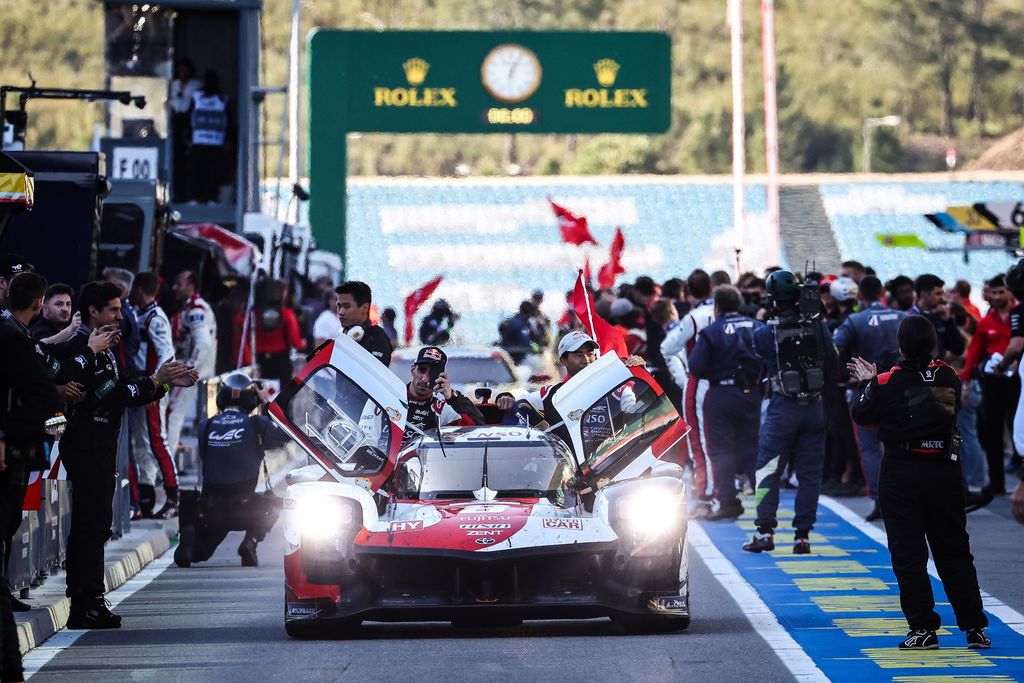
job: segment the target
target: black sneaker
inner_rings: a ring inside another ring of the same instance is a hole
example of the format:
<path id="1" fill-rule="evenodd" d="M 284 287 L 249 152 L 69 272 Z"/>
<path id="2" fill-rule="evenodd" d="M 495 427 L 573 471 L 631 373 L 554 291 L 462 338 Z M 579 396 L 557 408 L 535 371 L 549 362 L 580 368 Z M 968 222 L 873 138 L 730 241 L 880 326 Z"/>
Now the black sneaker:
<path id="1" fill-rule="evenodd" d="M 740 502 L 737 500 L 723 505 L 718 504 L 716 500 L 713 504 L 713 510 L 705 519 L 710 521 L 725 520 L 734 520 L 741 516 L 744 512 L 744 508 Z"/>
<path id="2" fill-rule="evenodd" d="M 26 603 L 22 601 L 18 598 L 11 594 L 10 598 L 10 602 L 12 611 L 17 612 L 27 612 L 31 610 L 31 606 Z"/>
<path id="3" fill-rule="evenodd" d="M 881 514 L 879 505 L 876 500 L 871 511 L 865 516 L 865 520 L 870 522 L 877 521 L 881 519 Z"/>
<path id="4" fill-rule="evenodd" d="M 774 539 L 774 535 L 770 533 L 763 534 L 759 532 L 755 532 L 751 541 L 741 547 L 747 552 L 758 553 L 775 550 Z"/>
<path id="5" fill-rule="evenodd" d="M 939 648 L 936 631 L 932 630 L 918 629 L 909 631 L 907 636 L 898 646 L 900 650 L 934 650 Z"/>
<path id="6" fill-rule="evenodd" d="M 238 547 L 238 553 L 241 558 L 241 564 L 245 567 L 254 567 L 258 566 L 257 543 L 252 537 L 247 535 Z"/>
<path id="7" fill-rule="evenodd" d="M 101 597 L 84 605 L 72 603 L 67 625 L 68 629 L 104 629 L 121 628 L 121 617 L 113 613 L 109 610 L 107 601 Z"/>
<path id="8" fill-rule="evenodd" d="M 179 506 L 177 501 L 168 499 L 164 504 L 159 511 L 155 513 L 154 517 L 158 519 L 171 519 L 178 516 Z"/>
<path id="9" fill-rule="evenodd" d="M 968 490 L 965 494 L 965 512 L 970 513 L 982 508 L 991 503 L 994 497 L 990 491 L 984 490 L 976 493 Z"/>
<path id="10" fill-rule="evenodd" d="M 991 647 L 991 640 L 984 632 L 984 628 L 975 628 L 966 630 L 965 635 L 968 649 L 987 649 Z"/>
<path id="11" fill-rule="evenodd" d="M 811 552 L 811 546 L 808 538 L 796 538 L 794 541 L 793 554 L 799 555 L 810 554 Z"/>
<path id="12" fill-rule="evenodd" d="M 196 532 L 195 527 L 188 525 L 180 529 L 179 536 L 179 542 L 174 554 L 174 561 L 177 566 L 181 568 L 187 568 L 191 567 L 193 547 L 195 542 Z"/>

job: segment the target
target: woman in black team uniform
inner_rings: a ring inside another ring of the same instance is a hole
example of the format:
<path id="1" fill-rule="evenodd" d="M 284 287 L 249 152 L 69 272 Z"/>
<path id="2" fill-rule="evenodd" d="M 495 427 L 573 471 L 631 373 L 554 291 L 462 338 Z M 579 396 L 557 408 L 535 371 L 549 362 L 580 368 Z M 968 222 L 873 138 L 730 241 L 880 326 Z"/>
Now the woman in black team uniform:
<path id="1" fill-rule="evenodd" d="M 984 613 L 966 526 L 963 480 L 959 460 L 959 437 L 954 429 L 960 405 L 961 384 L 956 372 L 944 362 L 935 359 L 936 333 L 928 319 L 914 315 L 902 320 L 898 330 L 898 344 L 903 360 L 891 370 L 878 375 L 874 365 L 858 357 L 849 364 L 850 373 L 860 381 L 859 395 L 851 411 L 857 424 L 877 426 L 884 449 L 881 464 L 878 501 L 899 588 L 901 606 L 911 630 L 898 647 L 905 650 L 937 649 L 940 618 L 934 609 L 934 598 L 927 570 L 929 548 L 960 629 L 966 633 L 967 646 L 972 649 L 987 648 L 992 644 L 983 629 L 989 625 Z"/>

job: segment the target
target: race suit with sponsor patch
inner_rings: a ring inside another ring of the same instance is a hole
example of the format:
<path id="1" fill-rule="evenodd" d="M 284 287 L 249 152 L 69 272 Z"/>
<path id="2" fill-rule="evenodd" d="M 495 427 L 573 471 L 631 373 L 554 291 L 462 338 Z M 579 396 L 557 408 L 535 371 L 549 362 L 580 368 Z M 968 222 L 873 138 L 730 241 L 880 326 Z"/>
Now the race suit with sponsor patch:
<path id="1" fill-rule="evenodd" d="M 157 473 L 162 475 L 164 489 L 175 489 L 177 485 L 177 475 L 174 461 L 167 442 L 167 412 L 168 396 L 133 410 L 130 416 L 133 454 L 138 468 L 138 484 L 151 490 L 156 481 Z M 159 305 L 154 301 L 143 307 L 137 316 L 141 343 L 135 359 L 136 366 L 142 369 L 147 376 L 154 374 L 161 364 L 174 359 L 171 322 Z M 144 510 L 153 508 L 153 503 L 147 500 L 142 502 Z"/>
<path id="2" fill-rule="evenodd" d="M 217 329 L 214 313 L 208 303 L 196 293 L 186 301 L 181 311 L 175 315 L 173 325 L 175 349 L 177 359 L 194 366 L 201 380 L 211 378 L 215 373 L 217 341 Z M 171 394 L 167 411 L 167 445 L 171 454 L 175 454 L 180 438 L 181 429 L 186 418 L 194 413 L 198 389 L 198 384 L 187 388 L 175 388 Z"/>
<path id="3" fill-rule="evenodd" d="M 484 418 L 470 399 L 458 392 L 453 392 L 451 399 L 445 401 L 434 396 L 426 400 L 418 400 L 409 394 L 407 419 L 403 442 L 409 442 L 418 435 L 417 429 L 426 432 L 438 429 L 443 426 L 471 426 L 484 424 Z"/>
<path id="4" fill-rule="evenodd" d="M 674 380 L 681 389 L 683 397 L 682 403 L 684 419 L 692 428 L 685 442 L 694 467 L 694 487 L 699 497 L 706 498 L 712 495 L 714 486 L 712 470 L 707 457 L 705 423 L 703 412 L 704 399 L 709 385 L 707 380 L 701 380 L 690 374 L 688 358 L 694 347 L 699 333 L 715 320 L 713 299 L 706 299 L 693 309 L 668 333 L 661 346 L 661 350 Z"/>

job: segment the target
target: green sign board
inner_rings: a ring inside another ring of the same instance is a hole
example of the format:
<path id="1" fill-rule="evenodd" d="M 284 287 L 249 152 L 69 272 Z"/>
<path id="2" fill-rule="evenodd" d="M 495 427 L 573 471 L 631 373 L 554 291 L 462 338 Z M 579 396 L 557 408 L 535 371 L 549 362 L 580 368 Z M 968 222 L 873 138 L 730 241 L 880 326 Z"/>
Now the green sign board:
<path id="1" fill-rule="evenodd" d="M 440 133 L 660 133 L 670 126 L 671 45 L 668 35 L 650 32 L 559 32 L 393 31 L 389 32 L 317 30 L 309 36 L 309 172 L 311 188 L 310 221 L 321 247 L 344 251 L 346 133 L 353 132 Z"/>

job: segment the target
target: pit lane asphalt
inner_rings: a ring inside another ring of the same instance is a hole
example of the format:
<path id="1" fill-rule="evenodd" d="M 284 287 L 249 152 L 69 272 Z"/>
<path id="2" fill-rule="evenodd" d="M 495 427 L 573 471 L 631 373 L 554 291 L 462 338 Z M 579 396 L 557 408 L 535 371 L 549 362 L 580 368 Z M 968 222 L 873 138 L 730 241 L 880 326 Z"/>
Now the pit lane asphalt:
<path id="1" fill-rule="evenodd" d="M 794 679 L 692 549 L 690 562 L 694 620 L 689 630 L 680 634 L 628 636 L 608 620 L 526 622 L 522 627 L 506 629 L 456 629 L 447 624 L 367 624 L 355 640 L 297 641 L 288 639 L 282 627 L 282 541 L 278 528 L 260 548 L 261 566 L 254 569 L 240 567 L 235 553 L 241 534 L 231 534 L 211 561 L 186 570 L 170 566 L 146 586 L 123 601 L 117 610 L 126 619 L 121 630 L 89 632 L 52 658 L 31 681 L 310 681 L 362 679 L 479 681 L 483 677 L 522 680 L 540 678 L 626 680 L 741 680 L 755 675 L 761 680 L 781 681 Z M 969 519 L 982 587 L 1020 612 L 1024 607 L 1024 583 L 1020 557 L 1024 529 L 1010 520 L 1005 497 Z M 846 501 L 855 511 L 865 506 L 862 501 Z"/>

